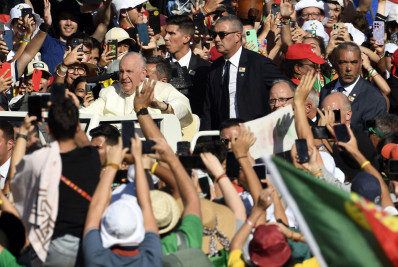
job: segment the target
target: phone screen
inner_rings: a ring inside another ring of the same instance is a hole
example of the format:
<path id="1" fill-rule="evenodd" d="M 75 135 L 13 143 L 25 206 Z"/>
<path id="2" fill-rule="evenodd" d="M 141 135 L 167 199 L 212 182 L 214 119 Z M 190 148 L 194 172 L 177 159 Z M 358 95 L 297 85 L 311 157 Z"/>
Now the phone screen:
<path id="1" fill-rule="evenodd" d="M 156 152 L 152 150 L 152 148 L 156 143 L 154 141 L 150 140 L 147 140 L 142 142 L 142 153 L 145 154 L 150 154 Z"/>
<path id="2" fill-rule="evenodd" d="M 74 49 L 81 44 L 83 44 L 83 39 L 79 38 L 73 38 L 72 41 L 71 46 L 72 50 Z M 79 52 L 83 52 L 83 46 L 82 46 L 76 51 Z"/>
<path id="3" fill-rule="evenodd" d="M 271 11 L 271 12 L 274 16 L 275 18 L 276 16 L 280 11 L 280 5 L 278 4 L 272 4 Z"/>
<path id="4" fill-rule="evenodd" d="M 54 83 L 56 84 L 52 84 L 51 89 L 51 101 L 53 101 L 57 99 L 64 99 L 65 97 L 65 84 L 63 83 Z"/>
<path id="5" fill-rule="evenodd" d="M 179 141 L 181 142 L 177 142 L 177 149 L 176 154 L 181 155 L 190 155 L 190 142 L 188 141 Z"/>
<path id="6" fill-rule="evenodd" d="M 41 108 L 42 108 L 41 100 L 41 96 L 37 95 L 33 95 L 35 96 L 29 96 L 28 99 L 28 115 L 31 116 L 36 116 L 37 118 L 36 123 L 41 121 L 42 119 L 42 115 L 41 117 L 42 112 Z"/>
<path id="7" fill-rule="evenodd" d="M 206 169 L 206 168 L 200 157 L 200 155 L 182 155 L 178 157 L 182 165 L 187 169 Z"/>
<path id="8" fill-rule="evenodd" d="M 115 57 L 113 58 L 117 58 L 117 47 L 118 43 L 116 39 L 111 39 L 113 40 L 108 40 L 107 45 L 107 52 L 112 51 L 112 53 L 111 54 Z"/>
<path id="9" fill-rule="evenodd" d="M 130 148 L 131 144 L 131 138 L 134 137 L 135 133 L 135 128 L 134 121 L 122 121 L 121 126 L 122 124 L 122 139 L 123 147 L 126 148 Z"/>
<path id="10" fill-rule="evenodd" d="M 299 162 L 301 163 L 305 163 L 309 161 L 309 157 L 307 144 L 306 139 L 296 139 L 295 141 L 297 152 L 299 158 Z"/>
<path id="11" fill-rule="evenodd" d="M 341 123 L 341 113 L 339 109 L 335 110 L 333 110 L 335 119 L 335 123 Z"/>
<path id="12" fill-rule="evenodd" d="M 349 133 L 346 125 L 344 124 L 337 124 L 339 125 L 334 125 L 333 128 L 335 133 L 336 141 L 343 142 L 348 142 L 350 139 Z"/>
<path id="13" fill-rule="evenodd" d="M 205 18 L 203 14 L 201 13 L 196 13 L 198 14 L 194 14 L 193 17 L 194 24 L 197 28 L 198 31 L 200 35 L 204 35 L 206 32 L 206 30 L 204 22 Z"/>
<path id="14" fill-rule="evenodd" d="M 22 8 L 21 11 L 21 16 L 23 20 L 25 19 L 26 15 L 29 15 L 29 18 L 32 18 L 33 17 L 32 8 Z"/>
<path id="15" fill-rule="evenodd" d="M 233 152 L 228 152 L 227 155 L 226 169 L 227 169 L 226 173 L 228 177 L 235 178 L 237 178 L 239 175 L 240 165 Z"/>

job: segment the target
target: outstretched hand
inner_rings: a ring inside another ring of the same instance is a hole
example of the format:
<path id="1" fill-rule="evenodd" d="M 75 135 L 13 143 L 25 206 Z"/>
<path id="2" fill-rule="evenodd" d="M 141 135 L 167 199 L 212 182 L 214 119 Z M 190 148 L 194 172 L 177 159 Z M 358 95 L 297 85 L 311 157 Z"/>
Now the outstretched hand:
<path id="1" fill-rule="evenodd" d="M 302 76 L 302 77 L 294 95 L 294 102 L 297 103 L 303 104 L 313 87 L 315 83 L 316 79 L 316 73 L 313 69 L 306 74 L 307 75 Z"/>
<path id="2" fill-rule="evenodd" d="M 255 143 L 256 139 L 250 129 L 246 129 L 246 125 L 242 124 L 240 126 L 240 132 L 236 140 L 233 138 L 231 138 L 232 149 L 236 157 L 247 155 L 249 151 L 249 148 Z"/>
<path id="3" fill-rule="evenodd" d="M 136 89 L 136 94 L 134 100 L 134 109 L 136 113 L 140 110 L 144 108 L 148 108 L 151 104 L 154 98 L 154 90 L 156 83 L 156 81 L 149 79 L 148 80 L 144 80 L 142 88 L 140 92 L 138 85 Z"/>

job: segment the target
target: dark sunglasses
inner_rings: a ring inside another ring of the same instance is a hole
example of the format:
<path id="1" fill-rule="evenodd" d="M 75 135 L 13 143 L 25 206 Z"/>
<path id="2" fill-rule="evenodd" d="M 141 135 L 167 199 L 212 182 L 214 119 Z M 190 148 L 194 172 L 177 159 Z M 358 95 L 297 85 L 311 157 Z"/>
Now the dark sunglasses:
<path id="1" fill-rule="evenodd" d="M 139 11 L 141 11 L 142 8 L 146 9 L 146 5 L 144 4 L 140 4 L 134 7 L 135 8 Z"/>
<path id="2" fill-rule="evenodd" d="M 209 34 L 211 38 L 216 39 L 217 35 L 219 36 L 221 40 L 225 38 L 228 35 L 233 33 L 237 33 L 239 31 L 230 32 L 226 32 L 220 31 L 222 32 L 210 31 L 209 29 Z"/>

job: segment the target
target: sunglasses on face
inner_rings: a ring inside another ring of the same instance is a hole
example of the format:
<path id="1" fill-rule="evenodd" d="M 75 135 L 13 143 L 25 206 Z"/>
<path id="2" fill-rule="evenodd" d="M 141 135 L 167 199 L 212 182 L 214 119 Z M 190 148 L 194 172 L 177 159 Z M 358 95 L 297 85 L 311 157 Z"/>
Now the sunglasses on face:
<path id="1" fill-rule="evenodd" d="M 133 7 L 135 8 L 139 11 L 143 10 L 142 9 L 142 8 L 146 9 L 146 5 L 144 4 L 140 4 L 140 5 L 135 6 L 137 7 Z"/>
<path id="2" fill-rule="evenodd" d="M 222 41 L 227 35 L 234 33 L 237 33 L 237 31 L 231 32 L 225 32 L 221 31 L 219 32 L 213 31 L 209 31 L 209 34 L 211 38 L 216 39 L 217 36 L 219 36 Z"/>

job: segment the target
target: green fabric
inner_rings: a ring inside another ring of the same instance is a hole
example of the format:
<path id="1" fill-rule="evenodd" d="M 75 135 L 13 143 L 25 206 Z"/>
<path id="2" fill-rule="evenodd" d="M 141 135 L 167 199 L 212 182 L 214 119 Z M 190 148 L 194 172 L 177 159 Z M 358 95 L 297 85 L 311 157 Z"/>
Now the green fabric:
<path id="1" fill-rule="evenodd" d="M 223 249 L 218 252 L 220 254 L 217 256 L 210 257 L 210 260 L 214 266 L 219 267 L 226 267 L 228 266 L 228 262 L 229 254 L 224 250 L 226 249 Z"/>
<path id="2" fill-rule="evenodd" d="M 189 248 L 196 247 L 202 249 L 203 229 L 202 222 L 198 216 L 189 214 L 183 218 L 180 226 L 177 230 L 185 234 L 188 245 Z M 161 238 L 163 254 L 172 253 L 176 252 L 178 250 L 177 243 L 177 239 L 176 234 L 173 232 Z"/>
<path id="3" fill-rule="evenodd" d="M 310 251 L 310 250 L 307 244 L 302 242 L 297 242 L 290 240 L 292 239 L 287 239 L 287 240 L 292 252 L 291 254 L 291 258 L 295 259 L 296 262 L 300 263 L 312 257 Z M 295 231 L 296 232 L 301 232 L 294 228 L 288 228 Z"/>
<path id="4" fill-rule="evenodd" d="M 314 178 L 314 176 L 299 169 L 275 156 L 273 160 L 281 176 L 281 181 L 273 168 L 269 168 L 274 179 L 274 185 L 278 188 L 282 189 L 282 195 L 286 200 L 288 205 L 294 206 L 289 197 L 291 195 L 311 232 L 315 240 L 316 244 L 312 244 L 315 249 L 317 245 L 324 259 L 329 266 L 391 266 L 391 262 L 387 258 L 375 236 L 374 230 L 366 224 L 366 219 L 363 212 L 360 208 L 363 204 L 357 200 L 361 198 L 355 194 L 350 194 L 327 183 Z M 287 187 L 288 193 L 283 189 Z"/>
<path id="5" fill-rule="evenodd" d="M 5 248 L 4 247 L 0 255 L 0 267 L 22 267 L 25 265 L 22 265 L 18 264 L 15 257 Z"/>
<path id="6" fill-rule="evenodd" d="M 315 83 L 313 87 L 314 87 L 315 90 L 319 93 L 320 93 L 321 89 L 330 82 L 332 77 L 334 76 L 332 75 L 331 77 L 327 77 L 323 75 L 322 75 L 324 79 L 324 82 L 323 87 L 321 81 L 317 78 Z"/>

